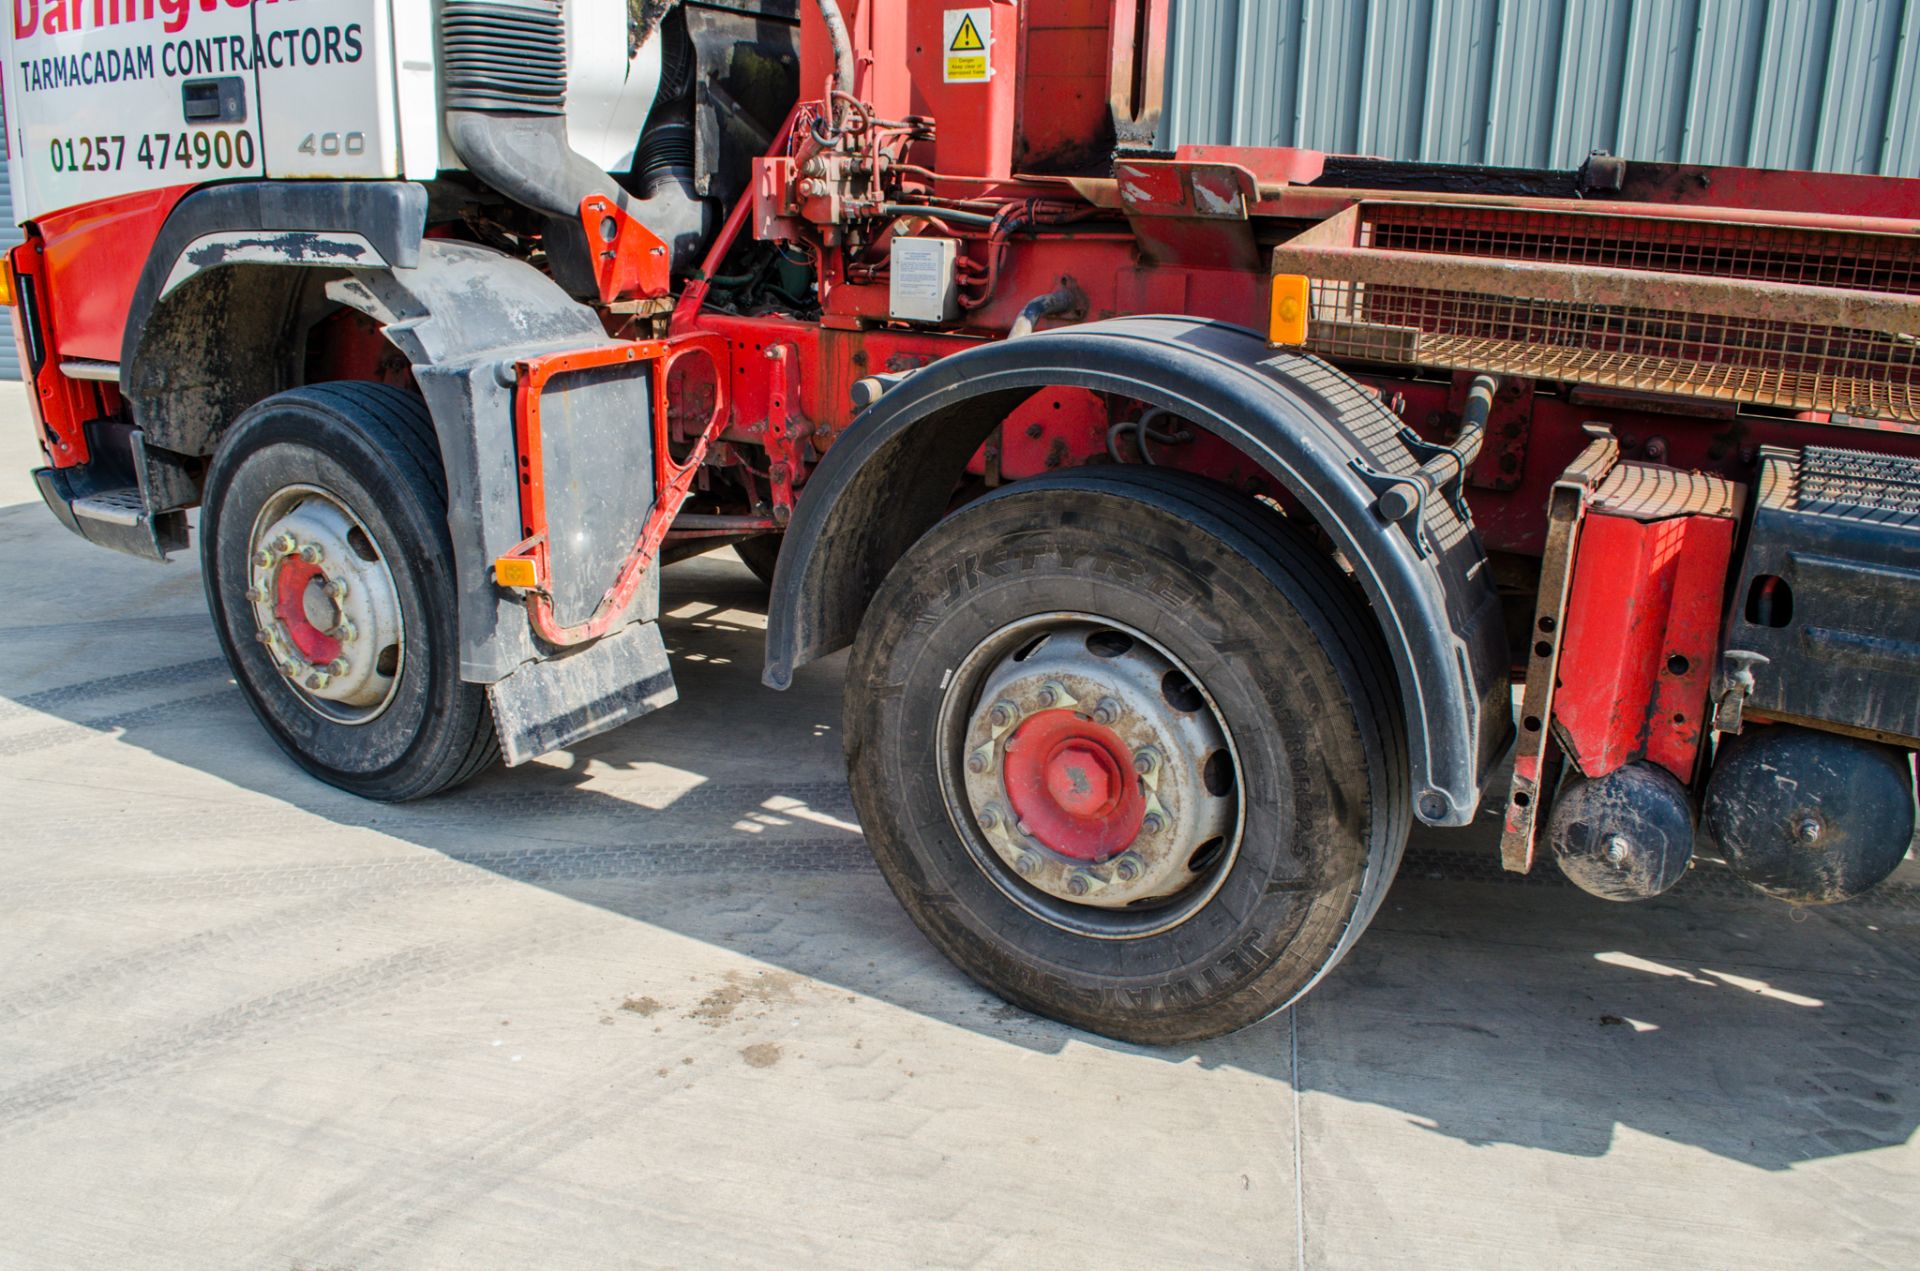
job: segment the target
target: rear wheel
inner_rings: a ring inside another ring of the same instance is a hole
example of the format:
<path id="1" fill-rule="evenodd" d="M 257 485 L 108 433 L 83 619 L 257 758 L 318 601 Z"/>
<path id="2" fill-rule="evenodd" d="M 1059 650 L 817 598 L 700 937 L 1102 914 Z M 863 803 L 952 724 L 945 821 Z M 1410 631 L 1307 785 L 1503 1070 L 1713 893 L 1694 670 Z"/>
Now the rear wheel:
<path id="1" fill-rule="evenodd" d="M 209 469 L 201 527 L 204 583 L 218 636 L 248 702 L 276 742 L 315 777 L 368 798 L 402 800 L 423 796 L 465 780 L 495 760 L 498 750 L 484 689 L 459 679 L 457 613 L 443 474 L 429 416 L 419 399 L 384 386 L 342 383 L 296 389 L 259 402 L 233 423 Z"/>
<path id="2" fill-rule="evenodd" d="M 851 783 L 868 839 L 890 885 L 931 940 L 973 977 L 1011 1002 L 1131 1042 L 1167 1043 L 1215 1035 L 1263 1018 L 1303 993 L 1344 954 L 1376 909 L 1401 855 L 1411 816 L 1405 745 L 1383 644 L 1350 580 L 1273 511 L 1214 485 L 1177 474 L 1129 469 L 1037 479 L 977 501 L 936 526 L 901 559 L 877 593 L 854 648 L 846 709 Z"/>
<path id="3" fill-rule="evenodd" d="M 784 539 L 784 534 L 767 534 L 746 539 L 734 544 L 734 551 L 762 583 L 771 586 L 778 558 Z"/>

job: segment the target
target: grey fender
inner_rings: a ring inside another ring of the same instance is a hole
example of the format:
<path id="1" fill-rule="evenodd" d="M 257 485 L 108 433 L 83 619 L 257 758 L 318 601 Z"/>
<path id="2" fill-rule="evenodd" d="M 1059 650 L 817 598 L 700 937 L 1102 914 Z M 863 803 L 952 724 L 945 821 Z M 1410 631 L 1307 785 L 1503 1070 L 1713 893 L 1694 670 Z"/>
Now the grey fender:
<path id="1" fill-rule="evenodd" d="M 448 482 L 449 520 L 461 595 L 462 676 L 469 681 L 491 683 L 546 653 L 536 646 L 522 604 L 492 581 L 491 564 L 523 540 L 513 404 L 516 360 L 613 344 L 594 311 L 574 300 L 535 267 L 484 247 L 434 238 L 422 243 L 417 264 L 409 269 L 356 271 L 327 285 L 327 296 L 370 315 L 408 359 L 432 415 Z M 612 581 L 652 507 L 651 394 L 646 377 L 611 368 L 559 378 L 542 395 L 543 455 L 556 614 L 562 624 L 584 621 Z M 657 616 L 657 578 L 642 581 L 625 619 L 650 621 Z"/>
<path id="2" fill-rule="evenodd" d="M 136 284 L 122 341 L 120 387 L 148 445 L 180 455 L 210 454 L 222 430 L 247 405 L 298 382 L 297 346 L 290 338 L 300 304 L 319 270 L 414 267 L 418 262 L 428 204 L 426 188 L 410 182 L 246 182 L 195 190 L 180 200 L 161 228 Z"/>
<path id="3" fill-rule="evenodd" d="M 867 603 L 890 566 L 944 513 L 968 458 L 1012 408 L 1041 387 L 1066 386 L 1125 395 L 1165 409 L 1232 442 L 1289 491 L 1333 540 L 1364 590 L 1391 650 L 1407 720 L 1418 816 L 1431 825 L 1465 825 L 1473 819 L 1488 775 L 1510 744 L 1512 733 L 1505 626 L 1483 550 L 1472 528 L 1441 500 L 1427 506 L 1420 522 L 1387 523 L 1374 511 L 1375 493 L 1354 461 L 1377 474 L 1410 475 L 1420 462 L 1398 439 L 1402 422 L 1342 373 L 1315 358 L 1276 352 L 1244 328 L 1183 318 L 1129 318 L 1087 324 L 972 348 L 918 371 L 859 416 L 809 479 L 782 548 L 771 601 L 764 681 L 775 689 L 789 686 L 796 668 L 852 642 Z"/>

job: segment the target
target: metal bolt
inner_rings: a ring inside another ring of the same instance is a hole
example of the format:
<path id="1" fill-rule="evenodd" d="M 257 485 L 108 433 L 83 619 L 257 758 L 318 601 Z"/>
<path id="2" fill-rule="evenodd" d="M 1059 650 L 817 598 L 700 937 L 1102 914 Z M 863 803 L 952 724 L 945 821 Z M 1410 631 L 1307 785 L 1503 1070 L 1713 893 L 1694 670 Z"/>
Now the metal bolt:
<path id="1" fill-rule="evenodd" d="M 305 682 L 307 687 L 316 691 L 326 688 L 332 676 L 323 671 L 315 671 L 307 677 Z"/>
<path id="2" fill-rule="evenodd" d="M 977 775 L 986 773 L 991 766 L 991 755 L 985 748 L 974 752 L 969 757 L 966 765 L 969 772 Z"/>
<path id="3" fill-rule="evenodd" d="M 317 565 L 322 558 L 323 554 L 321 547 L 317 544 L 306 544 L 299 549 L 299 555 L 302 561 L 310 565 Z"/>
<path id="4" fill-rule="evenodd" d="M 1038 871 L 1041 863 L 1040 859 L 1035 853 L 1024 853 L 1015 860 L 1015 870 L 1024 877 L 1030 877 Z"/>
<path id="5" fill-rule="evenodd" d="M 268 632 L 264 630 L 260 630 L 255 633 L 256 641 L 263 645 L 270 646 L 272 642 L 272 638 Z"/>
<path id="6" fill-rule="evenodd" d="M 1148 834 L 1156 834 L 1166 827 L 1164 821 L 1158 813 L 1148 813 L 1143 820 L 1142 827 L 1143 831 Z"/>
<path id="7" fill-rule="evenodd" d="M 1094 721 L 1105 726 L 1111 726 L 1119 720 L 1123 712 L 1120 702 L 1112 697 L 1103 697 L 1098 701 L 1091 716 Z"/>
<path id="8" fill-rule="evenodd" d="M 245 597 L 250 603 L 260 604 L 266 602 L 267 594 L 264 588 L 250 586 L 245 592 Z"/>
<path id="9" fill-rule="evenodd" d="M 1144 747 L 1134 753 L 1133 765 L 1136 772 L 1141 775 L 1148 775 L 1153 772 L 1159 761 L 1159 757 L 1156 751 L 1151 747 Z"/>
<path id="10" fill-rule="evenodd" d="M 1016 705 L 1010 701 L 1002 700 L 994 704 L 989 713 L 989 720 L 994 727 L 1004 728 L 1010 725 L 1017 718 L 1019 713 Z"/>
<path id="11" fill-rule="evenodd" d="M 281 556 L 294 554 L 298 549 L 297 540 L 289 533 L 282 532 L 269 546 L 270 550 Z"/>
<path id="12" fill-rule="evenodd" d="M 1037 699 L 1041 708 L 1050 708 L 1056 705 L 1059 699 L 1059 693 L 1054 685 L 1049 684 L 1042 687 L 1038 692 Z"/>
<path id="13" fill-rule="evenodd" d="M 357 629 L 350 620 L 342 619 L 340 623 L 329 633 L 332 637 L 344 643 L 352 643 L 357 635 Z"/>
<path id="14" fill-rule="evenodd" d="M 275 561 L 275 557 L 271 551 L 264 548 L 253 555 L 252 562 L 257 568 L 263 569 L 270 568 Z"/>
<path id="15" fill-rule="evenodd" d="M 978 822 L 983 830 L 991 830 L 1000 824 L 1000 817 L 994 808 L 989 807 L 979 811 Z"/>
<path id="16" fill-rule="evenodd" d="M 1067 881 L 1067 889 L 1073 896 L 1085 896 L 1090 890 L 1094 880 L 1086 871 L 1080 870 L 1073 873 Z"/>
<path id="17" fill-rule="evenodd" d="M 345 658 L 336 658 L 327 665 L 326 671 L 333 676 L 341 676 L 346 674 L 351 667 Z"/>
<path id="18" fill-rule="evenodd" d="M 1808 818 L 1801 821 L 1797 827 L 1797 835 L 1800 841 L 1810 845 L 1818 841 L 1821 835 L 1822 827 L 1818 821 L 1812 818 Z"/>
<path id="19" fill-rule="evenodd" d="M 1031 831 L 1028 822 L 1024 819 L 1019 819 L 1016 823 L 1016 829 L 1023 835 L 1030 835 Z"/>
<path id="20" fill-rule="evenodd" d="M 346 579 L 331 579 L 324 584 L 325 595 L 336 601 L 344 599 L 348 593 L 349 588 Z"/>
<path id="21" fill-rule="evenodd" d="M 1631 843 L 1623 836 L 1616 833 L 1606 837 L 1603 844 L 1606 859 L 1610 864 L 1621 865 L 1631 854 Z"/>
<path id="22" fill-rule="evenodd" d="M 1130 883 L 1137 880 L 1143 872 L 1142 864 L 1137 857 L 1130 854 L 1120 857 L 1115 864 L 1116 877 L 1123 883 Z"/>

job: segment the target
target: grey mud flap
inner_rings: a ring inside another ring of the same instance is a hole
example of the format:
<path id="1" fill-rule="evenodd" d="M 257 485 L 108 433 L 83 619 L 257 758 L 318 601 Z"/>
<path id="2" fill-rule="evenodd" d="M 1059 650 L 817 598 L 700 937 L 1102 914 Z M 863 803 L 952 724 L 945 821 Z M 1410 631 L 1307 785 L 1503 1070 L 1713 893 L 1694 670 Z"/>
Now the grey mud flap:
<path id="1" fill-rule="evenodd" d="M 543 661 L 528 662 L 487 687 L 505 762 L 511 767 L 550 751 L 566 747 L 678 700 L 658 623 L 635 623 L 584 647 Z"/>
<path id="2" fill-rule="evenodd" d="M 432 416 L 448 480 L 449 526 L 459 584 L 460 675 L 465 681 L 487 685 L 505 760 L 510 766 L 610 729 L 676 699 L 659 628 L 657 568 L 649 569 L 604 637 L 573 649 L 557 650 L 538 639 L 519 595 L 495 584 L 493 562 L 514 550 L 524 537 L 515 415 L 520 362 L 613 345 L 596 315 L 529 265 L 474 245 L 428 239 L 414 268 L 359 272 L 329 285 L 328 295 L 377 319 L 389 340 L 407 355 Z M 585 621 L 618 572 L 654 504 L 650 369 L 609 366 L 550 379 L 538 391 L 547 524 L 552 550 L 554 615 L 563 626 Z"/>

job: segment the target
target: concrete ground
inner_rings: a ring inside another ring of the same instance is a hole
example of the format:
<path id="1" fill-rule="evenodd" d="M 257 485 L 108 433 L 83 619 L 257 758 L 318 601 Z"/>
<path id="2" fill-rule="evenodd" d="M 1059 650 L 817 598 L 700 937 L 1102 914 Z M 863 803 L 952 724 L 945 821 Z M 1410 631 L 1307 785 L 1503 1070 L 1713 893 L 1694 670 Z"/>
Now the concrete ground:
<path id="1" fill-rule="evenodd" d="M 1517 885 L 1492 870 L 1492 829 L 1420 837 L 1383 912 L 1349 961 L 1294 1012 L 1215 1043 L 1160 1050 L 1113 1044 L 1010 1009 L 962 978 L 911 927 L 868 861 L 841 777 L 837 658 L 780 696 L 757 685 L 762 594 L 727 552 L 666 571 L 682 703 L 578 749 L 410 807 L 364 804 L 304 777 L 265 740 L 219 661 L 192 557 L 156 567 L 91 549 L 58 527 L 32 494 L 22 398 L 9 388 L 0 409 L 0 1266 L 364 1269 L 515 1266 L 1904 1267 L 1920 1264 L 1919 910 L 1913 864 L 1873 901 L 1807 912 L 1750 896 L 1708 868 L 1649 905 L 1612 906 L 1563 885 L 1549 867 Z"/>

